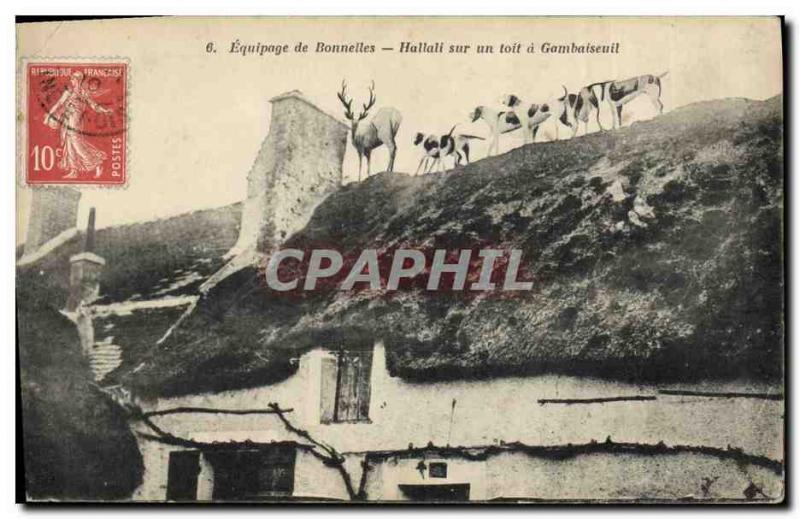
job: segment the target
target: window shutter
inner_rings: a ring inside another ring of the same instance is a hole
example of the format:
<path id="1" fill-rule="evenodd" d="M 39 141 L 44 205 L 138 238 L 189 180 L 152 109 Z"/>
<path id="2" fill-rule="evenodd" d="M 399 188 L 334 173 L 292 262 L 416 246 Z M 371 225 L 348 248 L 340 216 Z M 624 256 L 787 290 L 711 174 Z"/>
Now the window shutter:
<path id="1" fill-rule="evenodd" d="M 334 410 L 336 398 L 337 384 L 337 359 L 332 356 L 323 356 L 321 360 L 321 386 L 320 423 L 330 423 L 334 421 Z"/>
<path id="2" fill-rule="evenodd" d="M 320 423 L 368 421 L 371 387 L 372 350 L 351 350 L 340 352 L 336 355 L 321 357 L 321 410 Z"/>
<path id="3" fill-rule="evenodd" d="M 357 391 L 357 419 L 363 421 L 369 420 L 370 395 L 371 389 L 371 380 L 372 350 L 365 350 L 360 353 L 360 358 Z"/>
<path id="4" fill-rule="evenodd" d="M 357 409 L 356 400 L 357 396 L 358 358 L 353 356 L 348 352 L 340 354 L 339 361 L 339 377 L 338 386 L 337 405 L 335 417 L 336 421 L 352 421 L 357 419 Z"/>

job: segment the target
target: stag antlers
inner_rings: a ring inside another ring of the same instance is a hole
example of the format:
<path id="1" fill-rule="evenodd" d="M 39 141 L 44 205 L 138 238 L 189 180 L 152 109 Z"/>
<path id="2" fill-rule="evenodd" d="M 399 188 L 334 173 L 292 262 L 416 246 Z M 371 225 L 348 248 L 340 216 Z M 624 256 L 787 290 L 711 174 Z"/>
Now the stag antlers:
<path id="1" fill-rule="evenodd" d="M 369 88 L 369 93 L 370 97 L 368 102 L 362 105 L 363 110 L 360 116 L 360 120 L 366 117 L 367 113 L 370 109 L 375 104 L 376 98 L 374 94 L 374 89 L 375 85 L 373 80 Z"/>
<path id="2" fill-rule="evenodd" d="M 352 98 L 348 99 L 346 96 L 346 81 L 342 80 L 342 90 L 336 95 L 345 108 L 345 116 L 348 120 L 353 121 L 354 117 L 351 106 L 352 106 Z M 374 92 L 375 85 L 373 80 L 369 88 L 370 97 L 367 103 L 362 104 L 362 111 L 356 120 L 360 121 L 367 117 L 369 111 L 376 102 L 376 98 Z"/>
<path id="3" fill-rule="evenodd" d="M 352 99 L 348 100 L 345 96 L 346 92 L 346 82 L 344 79 L 342 82 L 342 87 L 341 92 L 337 93 L 338 98 L 345 108 L 345 117 L 349 120 L 353 121 L 353 114 L 351 110 Z"/>

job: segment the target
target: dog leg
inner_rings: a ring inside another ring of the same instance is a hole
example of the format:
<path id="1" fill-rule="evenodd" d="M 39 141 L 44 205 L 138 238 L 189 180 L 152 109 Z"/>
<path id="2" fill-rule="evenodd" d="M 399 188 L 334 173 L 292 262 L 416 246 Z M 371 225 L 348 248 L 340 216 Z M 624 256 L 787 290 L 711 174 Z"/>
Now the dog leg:
<path id="1" fill-rule="evenodd" d="M 564 125 L 568 128 L 568 132 L 569 136 L 567 139 L 571 139 L 574 135 L 574 131 L 573 129 L 574 125 L 574 121 L 573 121 L 567 116 L 565 120 Z"/>
<path id="2" fill-rule="evenodd" d="M 426 155 L 422 157 L 419 163 L 418 167 L 415 172 L 415 176 L 416 176 L 420 173 L 419 172 L 427 158 L 427 155 Z"/>
<path id="3" fill-rule="evenodd" d="M 533 143 L 533 138 L 531 133 L 529 132 L 524 132 L 523 130 L 523 138 L 524 144 L 529 144 Z M 524 121 L 521 121 L 522 125 L 521 123 L 522 128 L 530 128 L 530 122 L 529 118 L 526 117 Z"/>
<path id="4" fill-rule="evenodd" d="M 611 109 L 612 113 L 612 129 L 616 129 L 618 127 L 619 123 L 618 119 L 616 118 L 618 117 L 617 106 L 613 101 L 609 100 L 608 103 Z"/>
<path id="5" fill-rule="evenodd" d="M 663 104 L 660 100 L 657 93 L 653 92 L 648 92 L 648 97 L 656 110 L 657 110 L 659 115 L 663 114 Z"/>
<path id="6" fill-rule="evenodd" d="M 663 114 L 663 103 L 659 102 L 661 101 L 655 98 L 651 98 L 652 103 L 658 112 L 659 115 Z"/>
<path id="7" fill-rule="evenodd" d="M 440 165 L 441 161 L 441 157 L 434 157 L 431 163 L 431 166 L 429 170 L 429 173 L 434 173 L 436 170 L 437 165 Z"/>
<path id="8" fill-rule="evenodd" d="M 615 110 L 617 117 L 616 116 L 617 127 L 622 127 L 622 120 L 621 116 L 623 107 L 628 103 L 640 96 L 646 93 L 649 94 L 649 92 L 645 89 L 638 89 L 633 92 L 629 94 L 622 98 L 615 101 L 610 101 Z"/>

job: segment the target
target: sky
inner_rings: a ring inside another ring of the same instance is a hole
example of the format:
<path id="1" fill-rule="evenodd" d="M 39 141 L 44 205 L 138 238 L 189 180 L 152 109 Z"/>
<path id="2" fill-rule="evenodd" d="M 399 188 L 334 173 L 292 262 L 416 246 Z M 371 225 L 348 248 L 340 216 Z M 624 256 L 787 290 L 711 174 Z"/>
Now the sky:
<path id="1" fill-rule="evenodd" d="M 462 132 L 486 136 L 484 125 L 469 123 L 468 114 L 477 105 L 497 106 L 502 95 L 513 92 L 529 102 L 541 102 L 561 93 L 561 84 L 574 91 L 591 82 L 667 71 L 662 98 L 666 111 L 697 101 L 727 97 L 768 98 L 782 92 L 779 20 L 773 19 L 492 18 L 416 18 L 291 18 L 178 19 L 162 18 L 28 24 L 17 29 L 17 56 L 124 56 L 130 62 L 128 149 L 129 184 L 123 189 L 84 189 L 78 221 L 84 222 L 90 206 L 96 207 L 98 227 L 156 219 L 239 201 L 245 197 L 247 174 L 269 129 L 269 98 L 295 88 L 327 112 L 344 115 L 335 94 L 345 78 L 356 106 L 367 99 L 367 86 L 375 80 L 376 107 L 395 106 L 404 116 L 397 138 L 398 148 L 396 171 L 414 173 L 422 153 L 411 145 L 414 133 L 446 133 L 455 123 Z M 397 51 L 402 41 L 476 45 L 522 44 L 521 54 L 402 54 Z M 619 55 L 543 54 L 538 49 L 545 43 L 620 43 Z M 299 41 L 309 44 L 309 52 L 244 56 L 228 52 L 236 39 L 243 43 L 288 44 L 291 49 Z M 329 44 L 373 44 L 376 53 L 329 54 L 313 52 L 318 42 Z M 18 182 L 17 243 L 23 242 L 30 191 Z M 349 142 L 343 169 L 346 182 L 356 180 L 356 156 Z M 629 112 L 637 119 L 653 117 L 653 108 L 642 98 L 631 104 Z M 521 144 L 521 137 L 510 133 L 501 139 L 501 152 Z M 383 170 L 388 157 L 381 148 L 373 154 L 373 169 Z M 478 142 L 472 157 L 485 156 L 485 146 Z M 24 114 L 20 108 L 17 131 L 24 131 Z M 530 43 L 538 50 L 531 55 L 523 51 Z M 216 53 L 206 52 L 209 41 L 215 43 Z M 552 128 L 544 128 L 543 138 L 551 138 Z M 604 114 L 604 125 L 610 125 L 610 114 Z"/>

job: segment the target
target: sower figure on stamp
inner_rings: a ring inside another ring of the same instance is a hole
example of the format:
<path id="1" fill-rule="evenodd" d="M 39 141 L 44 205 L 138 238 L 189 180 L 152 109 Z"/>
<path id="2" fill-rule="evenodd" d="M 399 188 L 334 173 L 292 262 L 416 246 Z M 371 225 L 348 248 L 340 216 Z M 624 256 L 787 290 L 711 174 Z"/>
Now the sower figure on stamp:
<path id="1" fill-rule="evenodd" d="M 102 173 L 101 165 L 107 157 L 106 153 L 96 148 L 86 137 L 82 131 L 85 110 L 89 108 L 98 113 L 109 114 L 113 111 L 98 104 L 91 98 L 102 94 L 97 89 L 97 84 L 84 88 L 84 74 L 78 71 L 71 74 L 70 83 L 59 99 L 47 113 L 44 118 L 44 124 L 53 129 L 58 129 L 60 133 L 60 159 L 58 163 L 59 168 L 68 172 L 63 178 L 77 178 L 79 172 L 95 170 L 95 178 L 100 177 Z"/>

